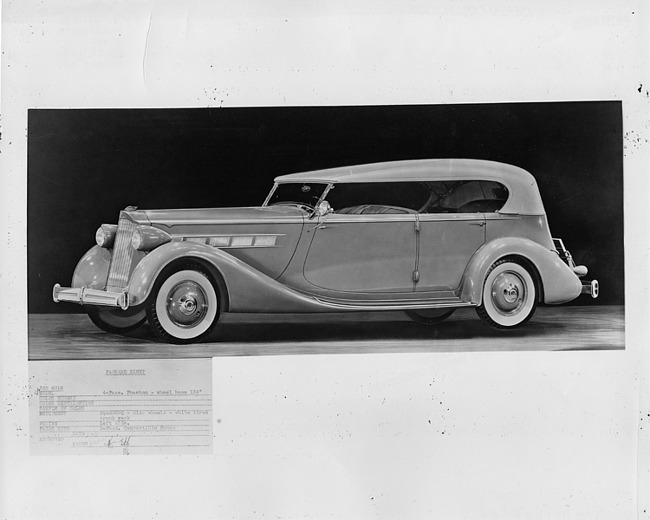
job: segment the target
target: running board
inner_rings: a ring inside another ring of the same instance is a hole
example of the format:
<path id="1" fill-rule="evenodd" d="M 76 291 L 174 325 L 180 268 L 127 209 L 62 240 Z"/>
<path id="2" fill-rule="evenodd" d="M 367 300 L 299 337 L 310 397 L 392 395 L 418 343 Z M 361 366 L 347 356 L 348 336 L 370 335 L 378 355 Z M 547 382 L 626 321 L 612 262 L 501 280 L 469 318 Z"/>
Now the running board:
<path id="1" fill-rule="evenodd" d="M 315 300 L 321 304 L 331 308 L 346 310 L 371 311 L 386 310 L 402 310 L 425 309 L 472 307 L 476 307 L 477 304 L 469 302 L 464 302 L 459 299 L 418 300 L 412 300 L 408 301 L 400 300 L 367 300 L 363 301 L 355 300 L 346 300 L 332 299 L 320 297 L 314 297 Z"/>

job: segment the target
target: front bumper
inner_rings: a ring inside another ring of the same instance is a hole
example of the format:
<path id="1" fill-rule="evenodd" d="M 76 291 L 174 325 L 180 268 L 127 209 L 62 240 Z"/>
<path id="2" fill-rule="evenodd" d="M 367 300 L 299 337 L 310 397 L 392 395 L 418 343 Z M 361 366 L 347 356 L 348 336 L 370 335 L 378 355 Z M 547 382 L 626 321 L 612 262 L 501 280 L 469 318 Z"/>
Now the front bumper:
<path id="1" fill-rule="evenodd" d="M 83 288 L 76 288 L 62 287 L 57 283 L 53 289 L 53 300 L 56 302 L 68 302 L 77 303 L 83 305 L 94 305 L 110 307 L 116 307 L 125 310 L 129 307 L 129 297 L 127 291 L 119 292 L 110 292 L 102 290 Z"/>

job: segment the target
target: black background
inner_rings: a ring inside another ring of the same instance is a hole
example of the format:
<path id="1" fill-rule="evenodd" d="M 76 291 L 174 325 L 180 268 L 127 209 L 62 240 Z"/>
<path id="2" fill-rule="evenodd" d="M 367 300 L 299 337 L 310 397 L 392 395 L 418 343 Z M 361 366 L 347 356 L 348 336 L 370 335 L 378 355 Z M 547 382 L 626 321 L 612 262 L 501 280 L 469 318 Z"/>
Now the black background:
<path id="1" fill-rule="evenodd" d="M 589 278 L 599 278 L 602 293 L 598 301 L 582 295 L 575 304 L 624 304 L 622 108 L 619 101 L 584 102 L 342 107 L 171 109 L 31 109 L 28 115 L 28 284 L 29 312 L 80 312 L 80 306 L 52 303 L 51 292 L 53 284 L 69 285 L 77 261 L 94 243 L 94 234 L 100 223 L 116 223 L 119 210 L 131 204 L 144 209 L 261 205 L 276 175 L 346 165 L 418 158 L 470 158 L 500 161 L 528 169 L 537 179 L 553 236 L 562 238 L 578 263 L 589 266 Z"/>

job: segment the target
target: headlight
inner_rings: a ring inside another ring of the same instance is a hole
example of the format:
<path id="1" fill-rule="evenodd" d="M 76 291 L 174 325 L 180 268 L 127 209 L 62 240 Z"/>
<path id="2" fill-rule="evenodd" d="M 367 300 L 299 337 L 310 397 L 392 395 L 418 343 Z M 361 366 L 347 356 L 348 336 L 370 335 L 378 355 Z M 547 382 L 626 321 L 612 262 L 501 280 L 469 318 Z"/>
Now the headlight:
<path id="1" fill-rule="evenodd" d="M 117 225 L 102 224 L 97 230 L 95 236 L 96 242 L 98 246 L 105 248 L 110 248 L 113 244 L 115 237 L 117 229 Z"/>
<path id="2" fill-rule="evenodd" d="M 140 250 L 140 248 L 142 244 L 142 236 L 139 230 L 140 229 L 136 229 L 132 236 L 131 243 L 132 247 L 137 250 Z"/>
<path id="3" fill-rule="evenodd" d="M 139 226 L 132 235 L 131 244 L 133 248 L 139 251 L 149 251 L 171 241 L 172 239 L 171 235 L 157 228 L 146 226 Z"/>

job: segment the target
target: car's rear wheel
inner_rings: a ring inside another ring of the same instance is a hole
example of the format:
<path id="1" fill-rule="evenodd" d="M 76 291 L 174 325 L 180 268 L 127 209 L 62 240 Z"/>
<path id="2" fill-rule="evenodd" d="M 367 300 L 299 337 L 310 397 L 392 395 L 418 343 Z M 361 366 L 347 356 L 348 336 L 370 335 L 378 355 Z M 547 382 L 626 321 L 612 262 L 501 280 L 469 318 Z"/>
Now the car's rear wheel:
<path id="1" fill-rule="evenodd" d="M 505 258 L 494 263 L 489 270 L 485 279 L 482 296 L 482 303 L 477 309 L 478 316 L 487 324 L 496 329 L 509 329 L 518 327 L 526 323 L 533 316 L 537 302 L 537 292 L 534 280 L 529 270 L 515 259 Z"/>
<path id="2" fill-rule="evenodd" d="M 93 323 L 102 330 L 111 333 L 123 334 L 134 330 L 140 327 L 146 320 L 146 312 L 144 308 L 136 309 L 128 309 L 124 311 L 120 309 L 113 309 L 91 308 L 87 307 L 85 310 Z"/>
<path id="3" fill-rule="evenodd" d="M 429 325 L 436 324 L 444 320 L 453 314 L 456 309 L 441 308 L 443 309 L 419 309 L 417 310 L 413 309 L 405 311 L 406 315 L 414 321 L 420 324 Z"/>
<path id="4" fill-rule="evenodd" d="M 172 343 L 183 344 L 199 341 L 210 333 L 216 324 L 220 313 L 220 301 L 218 289 L 205 271 L 199 265 L 191 265 L 182 268 L 157 281 L 156 285 L 147 306 L 147 315 L 151 326 L 154 332 L 159 338 Z"/>

